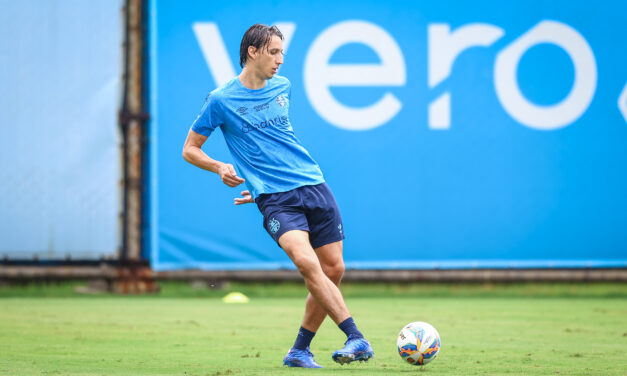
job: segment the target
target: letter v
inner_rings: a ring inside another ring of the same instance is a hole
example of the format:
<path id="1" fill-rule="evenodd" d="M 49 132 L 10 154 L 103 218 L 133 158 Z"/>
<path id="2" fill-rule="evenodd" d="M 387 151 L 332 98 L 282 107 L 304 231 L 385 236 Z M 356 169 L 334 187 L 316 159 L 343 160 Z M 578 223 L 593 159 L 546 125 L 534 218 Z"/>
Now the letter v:
<path id="1" fill-rule="evenodd" d="M 218 28 L 217 24 L 212 22 L 206 23 L 197 22 L 192 25 L 192 27 L 197 39 L 206 62 L 216 85 L 219 86 L 227 82 L 235 76 L 234 66 L 229 56 Z M 289 22 L 284 22 L 275 24 L 281 31 L 284 37 L 283 46 L 284 52 L 286 52 L 295 30 L 297 24 Z"/>

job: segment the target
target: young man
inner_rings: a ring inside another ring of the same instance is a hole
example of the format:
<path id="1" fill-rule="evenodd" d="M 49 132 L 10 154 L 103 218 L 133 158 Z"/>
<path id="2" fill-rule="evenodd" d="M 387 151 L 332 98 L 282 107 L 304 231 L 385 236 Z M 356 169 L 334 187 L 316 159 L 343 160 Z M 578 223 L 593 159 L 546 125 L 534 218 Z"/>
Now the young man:
<path id="1" fill-rule="evenodd" d="M 373 356 L 372 347 L 357 328 L 346 306 L 338 286 L 344 271 L 342 252 L 343 229 L 339 209 L 319 167 L 295 136 L 288 115 L 291 85 L 287 79 L 276 74 L 283 61 L 282 35 L 278 28 L 257 24 L 250 27 L 243 36 L 240 47 L 240 64 L 243 68 L 241 74 L 210 93 L 199 115 L 192 125 L 184 145 L 183 158 L 198 167 L 218 174 L 226 186 L 235 187 L 245 182 L 249 190 L 241 192 L 242 198 L 235 198 L 235 205 L 255 202 L 263 215 L 265 229 L 292 260 L 302 275 L 309 293 L 306 302 L 305 315 L 295 343 L 284 359 L 284 365 L 295 367 L 320 368 L 309 349 L 310 342 L 327 314 L 347 336 L 345 346 L 332 354 L 333 361 L 343 364 L 357 360 L 366 361 Z M 220 126 L 227 145 L 242 177 L 238 176 L 233 166 L 210 158 L 200 149 L 208 136 Z"/>

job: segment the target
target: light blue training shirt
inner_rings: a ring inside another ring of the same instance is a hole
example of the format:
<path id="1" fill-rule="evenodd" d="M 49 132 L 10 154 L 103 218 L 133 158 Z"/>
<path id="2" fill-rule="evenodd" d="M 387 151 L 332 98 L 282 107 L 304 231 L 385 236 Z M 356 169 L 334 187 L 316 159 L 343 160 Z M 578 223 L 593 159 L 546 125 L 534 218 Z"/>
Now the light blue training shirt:
<path id="1" fill-rule="evenodd" d="M 250 89 L 245 87 L 237 76 L 209 94 L 200 113 L 192 125 L 191 130 L 208 137 L 217 127 L 221 129 L 240 176 L 246 180 L 246 184 L 254 199 L 264 193 L 285 192 L 302 186 L 319 184 L 325 181 L 318 165 L 296 137 L 289 119 L 289 106 L 291 94 L 291 84 L 287 78 L 275 74 L 262 89 Z"/>

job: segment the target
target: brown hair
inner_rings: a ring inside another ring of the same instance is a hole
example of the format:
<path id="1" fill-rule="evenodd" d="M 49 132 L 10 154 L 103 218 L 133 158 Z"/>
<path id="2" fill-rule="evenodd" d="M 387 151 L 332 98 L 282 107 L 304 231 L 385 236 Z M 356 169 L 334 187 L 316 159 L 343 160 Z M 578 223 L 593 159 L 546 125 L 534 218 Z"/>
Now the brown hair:
<path id="1" fill-rule="evenodd" d="M 284 39 L 282 34 L 276 26 L 269 26 L 262 24 L 255 24 L 248 28 L 241 41 L 240 48 L 240 67 L 243 68 L 247 61 L 248 57 L 248 47 L 253 46 L 258 49 L 266 47 L 270 42 L 272 36 L 276 35 L 282 40 Z"/>

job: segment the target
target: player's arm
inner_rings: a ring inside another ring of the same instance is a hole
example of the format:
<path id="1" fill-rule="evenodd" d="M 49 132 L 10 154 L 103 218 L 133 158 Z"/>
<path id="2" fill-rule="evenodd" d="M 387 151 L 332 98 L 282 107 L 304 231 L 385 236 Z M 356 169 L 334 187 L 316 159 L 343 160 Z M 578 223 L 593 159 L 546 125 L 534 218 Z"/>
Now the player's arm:
<path id="1" fill-rule="evenodd" d="M 234 187 L 243 183 L 245 180 L 239 177 L 238 177 L 232 164 L 225 163 L 212 159 L 200 149 L 208 137 L 200 134 L 190 129 L 183 148 L 183 158 L 188 162 L 202 169 L 218 174 L 224 183 L 230 187 Z"/>

